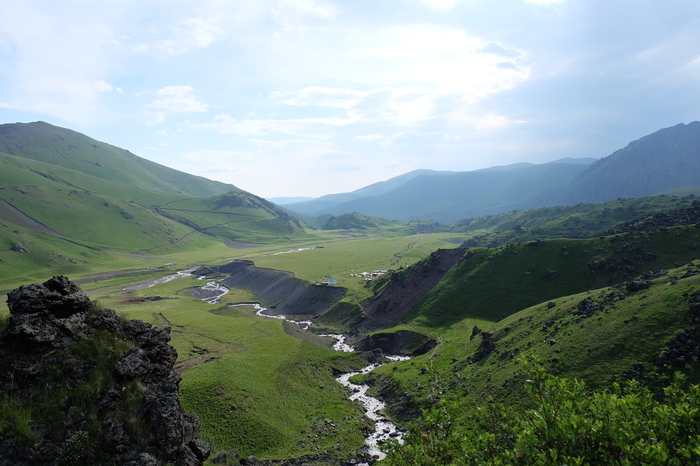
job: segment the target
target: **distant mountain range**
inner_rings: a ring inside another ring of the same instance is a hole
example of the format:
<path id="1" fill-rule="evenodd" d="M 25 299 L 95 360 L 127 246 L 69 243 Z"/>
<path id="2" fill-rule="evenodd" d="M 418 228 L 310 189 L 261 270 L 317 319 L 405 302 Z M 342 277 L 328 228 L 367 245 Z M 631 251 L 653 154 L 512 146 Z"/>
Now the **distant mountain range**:
<path id="1" fill-rule="evenodd" d="M 600 203 L 620 198 L 633 198 L 660 194 L 677 189 L 700 186 L 700 121 L 664 129 L 638 140 L 602 159 L 587 158 L 579 159 L 565 158 L 553 162 L 537 165 L 522 163 L 467 172 L 454 172 L 418 170 L 347 193 L 327 195 L 317 199 L 285 205 L 286 209 L 310 216 L 329 214 L 336 216 L 351 212 L 401 221 L 428 219 L 448 224 L 465 218 L 502 213 L 507 211 L 585 203 Z"/>
<path id="2" fill-rule="evenodd" d="M 620 198 L 633 198 L 659 194 L 685 187 L 700 186 L 700 121 L 687 124 L 681 124 L 661 130 L 632 142 L 626 147 L 617 151 L 593 164 L 573 181 L 559 203 L 565 205 L 571 205 L 579 203 L 600 203 Z"/>
<path id="3" fill-rule="evenodd" d="M 581 161 L 560 161 L 539 165 L 525 163 L 466 172 L 418 170 L 349 193 L 330 195 L 311 201 L 286 205 L 285 208 L 311 216 L 319 216 L 325 213 L 340 215 L 350 212 L 359 212 L 370 216 L 405 221 L 420 219 L 429 219 L 448 224 L 465 218 L 539 206 L 563 194 L 566 188 L 595 159 L 585 159 Z"/>

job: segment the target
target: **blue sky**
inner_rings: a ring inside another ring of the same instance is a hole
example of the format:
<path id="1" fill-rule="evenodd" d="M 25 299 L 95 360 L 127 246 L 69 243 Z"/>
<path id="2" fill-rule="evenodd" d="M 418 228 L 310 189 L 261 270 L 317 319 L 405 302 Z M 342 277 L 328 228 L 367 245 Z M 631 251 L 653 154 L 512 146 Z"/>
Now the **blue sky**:
<path id="1" fill-rule="evenodd" d="M 279 0 L 119 0 L 95 2 L 88 0 L 0 0 L 0 123 L 43 121 L 70 128 L 173 168 L 230 183 L 261 196 L 313 196 L 348 191 L 420 168 L 461 171 L 520 162 L 541 163 L 565 157 L 602 157 L 655 130 L 700 119 L 700 3 L 696 0 Z"/>

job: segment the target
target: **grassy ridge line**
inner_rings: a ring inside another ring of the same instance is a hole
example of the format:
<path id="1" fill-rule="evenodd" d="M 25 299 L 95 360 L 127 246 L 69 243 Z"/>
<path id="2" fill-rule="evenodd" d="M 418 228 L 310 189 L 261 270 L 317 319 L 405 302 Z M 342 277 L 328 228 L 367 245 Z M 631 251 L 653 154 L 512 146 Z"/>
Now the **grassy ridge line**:
<path id="1" fill-rule="evenodd" d="M 444 228 L 456 233 L 468 234 L 472 236 L 467 242 L 468 246 L 494 247 L 536 239 L 542 239 L 555 237 L 568 238 L 591 238 L 619 224 L 660 212 L 689 207 L 699 198 L 692 192 L 699 193 L 700 189 L 684 191 L 685 195 L 670 196 L 664 195 L 632 199 L 622 199 L 602 204 L 580 204 L 573 206 L 544 208 L 510 212 L 461 220 Z"/>
<path id="2" fill-rule="evenodd" d="M 409 318 L 418 326 L 443 328 L 467 318 L 472 318 L 495 322 L 534 303 L 623 281 L 649 270 L 667 268 L 700 257 L 700 253 L 696 247 L 700 239 L 700 234 L 695 227 L 678 227 L 650 234 L 642 233 L 581 240 L 554 239 L 542 242 L 524 243 L 492 249 L 475 248 L 471 250 L 472 256 L 458 264 L 415 311 Z"/>
<path id="3" fill-rule="evenodd" d="M 95 140 L 77 132 L 41 122 L 22 124 L 8 124 L 0 125 L 0 151 L 12 154 L 18 158 L 39 161 L 81 172 L 101 179 L 144 189 L 198 197 L 225 193 L 239 190 L 235 186 L 184 173 L 139 157 L 126 150 Z"/>

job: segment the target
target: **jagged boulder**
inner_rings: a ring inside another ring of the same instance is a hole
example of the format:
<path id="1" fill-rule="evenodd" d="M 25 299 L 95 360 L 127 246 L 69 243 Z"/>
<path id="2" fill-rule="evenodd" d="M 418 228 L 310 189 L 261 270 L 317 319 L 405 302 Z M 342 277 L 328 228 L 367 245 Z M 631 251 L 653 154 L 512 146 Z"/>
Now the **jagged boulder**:
<path id="1" fill-rule="evenodd" d="M 196 414 L 185 413 L 180 404 L 178 392 L 181 375 L 173 367 L 178 353 L 169 345 L 170 327 L 158 327 L 136 320 L 122 321 L 113 310 L 99 310 L 79 287 L 64 277 L 54 277 L 43 284 L 23 286 L 9 293 L 7 303 L 12 315 L 7 326 L 0 335 L 0 398 L 7 415 L 0 425 L 0 466 L 86 464 L 157 466 L 166 464 L 201 465 L 210 453 L 210 445 L 199 438 L 201 424 Z"/>
<path id="2" fill-rule="evenodd" d="M 7 305 L 12 315 L 37 313 L 43 311 L 48 311 L 57 317 L 65 317 L 89 310 L 91 305 L 89 297 L 78 286 L 62 276 L 56 276 L 41 284 L 34 284 L 20 287 L 8 293 Z"/>

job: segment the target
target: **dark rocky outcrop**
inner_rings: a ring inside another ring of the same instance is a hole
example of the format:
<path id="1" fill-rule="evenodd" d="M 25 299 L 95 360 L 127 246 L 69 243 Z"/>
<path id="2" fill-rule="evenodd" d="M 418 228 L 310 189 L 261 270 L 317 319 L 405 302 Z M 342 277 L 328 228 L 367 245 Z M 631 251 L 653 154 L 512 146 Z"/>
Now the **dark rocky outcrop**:
<path id="1" fill-rule="evenodd" d="M 628 222 L 620 224 L 611 229 L 606 231 L 601 234 L 603 236 L 625 233 L 652 232 L 667 228 L 679 226 L 700 226 L 700 201 L 694 200 L 690 207 L 662 212 L 650 215 Z"/>
<path id="2" fill-rule="evenodd" d="M 437 345 L 436 341 L 422 334 L 406 330 L 389 333 L 379 333 L 368 336 L 364 338 L 356 344 L 356 348 L 361 351 L 371 351 L 376 349 L 380 349 L 387 354 L 404 354 L 412 356 L 417 356 L 426 353 Z"/>
<path id="3" fill-rule="evenodd" d="M 197 415 L 183 412 L 178 395 L 180 373 L 172 368 L 178 354 L 168 343 L 170 339 L 170 327 L 154 327 L 140 321 L 123 321 L 111 310 L 101 310 L 73 283 L 64 277 L 54 277 L 44 283 L 23 286 L 9 293 L 7 303 L 11 313 L 9 323 L 0 336 L 0 401 L 5 416 L 0 426 L 0 465 L 65 465 L 94 464 L 117 465 L 160 465 L 167 464 L 200 465 L 209 455 L 209 444 L 199 439 L 200 424 Z"/>
<path id="4" fill-rule="evenodd" d="M 476 352 L 470 360 L 474 363 L 480 361 L 489 355 L 495 348 L 495 343 L 492 334 L 488 332 L 482 331 L 481 333 L 482 341 L 478 348 Z"/>

